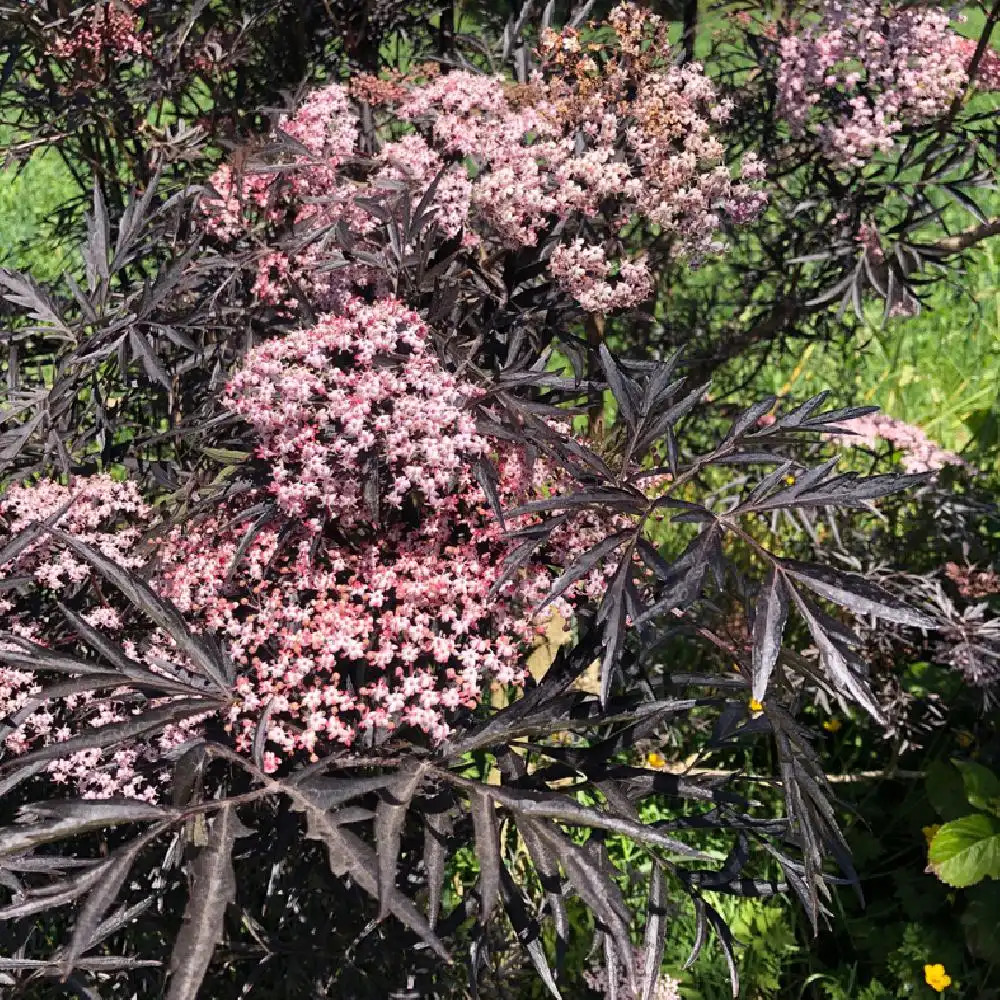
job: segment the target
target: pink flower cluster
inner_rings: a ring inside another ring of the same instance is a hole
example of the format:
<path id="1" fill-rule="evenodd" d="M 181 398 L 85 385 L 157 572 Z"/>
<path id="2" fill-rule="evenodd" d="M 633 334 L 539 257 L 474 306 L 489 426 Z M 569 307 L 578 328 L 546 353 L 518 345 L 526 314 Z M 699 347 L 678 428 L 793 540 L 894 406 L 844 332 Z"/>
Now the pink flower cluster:
<path id="1" fill-rule="evenodd" d="M 956 37 L 948 30 L 949 16 L 941 10 L 913 6 L 889 11 L 877 0 L 823 0 L 817 20 L 806 22 L 797 33 L 781 38 L 778 80 L 779 111 L 796 135 L 814 134 L 832 162 L 841 167 L 861 167 L 879 152 L 888 153 L 902 129 L 931 121 L 945 111 L 967 82 L 966 57 L 946 39 Z"/>
<path id="2" fill-rule="evenodd" d="M 994 47 L 986 47 L 983 53 L 977 68 L 973 82 L 975 86 L 981 90 L 990 91 L 1000 90 L 1000 53 Z M 969 67 L 977 47 L 977 41 L 954 34 L 950 42 L 963 61 L 965 66 Z"/>
<path id="3" fill-rule="evenodd" d="M 552 257 L 551 277 L 590 312 L 629 308 L 650 294 L 653 287 L 644 262 L 620 259 L 623 231 L 641 218 L 673 237 L 675 251 L 695 257 L 721 249 L 717 236 L 725 219 L 743 222 L 763 209 L 764 164 L 748 154 L 739 180 L 733 180 L 713 128 L 727 119 L 732 104 L 719 98 L 699 65 L 673 66 L 665 21 L 630 4 L 621 4 L 610 15 L 613 42 L 583 44 L 577 31 L 545 32 L 540 48 L 541 68 L 525 86 L 510 85 L 501 78 L 460 71 L 392 82 L 364 80 L 361 91 L 379 96 L 398 136 L 373 156 L 360 156 L 358 118 L 345 87 L 334 83 L 314 93 L 281 127 L 306 148 L 286 178 L 279 206 L 258 177 L 250 182 L 223 167 L 212 180 L 220 200 L 207 203 L 208 228 L 223 239 L 252 231 L 255 219 L 288 211 L 296 227 L 344 225 L 369 253 L 379 251 L 379 222 L 358 199 L 377 199 L 392 210 L 392 189 L 407 188 L 413 205 L 437 182 L 430 204 L 445 236 L 462 235 L 465 246 L 513 249 L 535 245 L 558 224 L 565 226 L 568 239 Z M 321 270 L 331 253 L 319 240 L 291 260 L 266 252 L 256 291 L 263 301 L 279 303 L 293 284 L 308 291 L 322 308 L 339 308 L 360 286 L 376 281 L 373 270 L 361 265 Z"/>
<path id="4" fill-rule="evenodd" d="M 973 600 L 1000 594 L 1000 575 L 993 569 L 980 569 L 967 565 L 960 565 L 954 562 L 947 562 L 945 566 L 945 576 L 954 584 L 962 597 Z"/>
<path id="5" fill-rule="evenodd" d="M 137 567 L 143 562 L 134 549 L 150 513 L 133 484 L 116 482 L 105 475 L 72 481 L 68 486 L 44 479 L 33 486 L 14 485 L 0 499 L 0 543 L 66 508 L 53 524 L 126 567 Z M 85 730 L 124 721 L 144 703 L 127 685 L 101 693 L 87 691 L 56 698 L 46 696 L 42 679 L 33 672 L 0 665 L 0 717 L 5 718 L 3 750 L 18 755 L 36 748 L 60 743 Z M 90 569 L 45 533 L 0 568 L 0 581 L 24 583 L 0 589 L 0 629 L 22 640 L 73 651 L 73 637 L 53 641 L 54 634 L 70 635 L 71 629 L 58 627 L 62 619 L 52 600 L 90 579 Z M 171 727 L 155 747 L 138 744 L 103 754 L 98 750 L 84 750 L 50 762 L 46 770 L 56 783 L 72 783 L 85 798 L 100 798 L 116 795 L 153 799 L 161 776 L 153 764 L 160 752 L 187 739 L 184 727 Z M 82 615 L 92 626 L 115 634 L 122 627 L 122 616 L 112 604 L 98 604 Z M 17 640 L 0 640 L 4 649 L 17 651 Z"/>
<path id="6" fill-rule="evenodd" d="M 49 48 L 51 54 L 75 63 L 85 77 L 94 78 L 102 76 L 106 62 L 117 63 L 138 56 L 149 56 L 151 43 L 149 35 L 141 29 L 137 12 L 146 4 L 145 0 L 96 0 L 75 13 L 68 29 L 61 29 L 59 36 L 53 40 Z"/>
<path id="7" fill-rule="evenodd" d="M 152 586 L 182 613 L 194 631 L 214 634 L 225 646 L 237 669 L 235 693 L 225 719 L 240 750 L 249 752 L 262 719 L 266 720 L 264 767 L 273 771 L 286 758 L 402 726 L 415 727 L 437 742 L 447 737 L 457 712 L 477 707 L 493 685 L 521 683 L 528 653 L 547 620 L 533 616 L 560 567 L 622 525 L 585 511 L 553 532 L 549 548 L 500 586 L 504 555 L 511 547 L 467 464 L 488 452 L 500 471 L 499 495 L 506 506 L 568 488 L 541 460 L 528 469 L 515 449 L 494 447 L 478 433 L 466 404 L 475 391 L 440 366 L 426 324 L 397 300 L 350 300 L 341 315 L 320 317 L 315 327 L 257 347 L 228 385 L 223 404 L 250 424 L 269 470 L 265 483 L 215 514 L 177 528 L 159 540 Z M 158 673 L 168 666 L 183 673 L 187 664 L 168 635 L 152 626 L 135 635 L 136 618 L 117 595 L 49 534 L 42 534 L 0 572 L 25 584 L 0 590 L 0 613 L 9 649 L 26 640 L 79 653 L 78 641 L 53 602 L 69 594 L 92 626 L 106 633 L 136 664 Z M 10 488 L 0 503 L 0 542 L 66 505 L 57 525 L 126 567 L 141 567 L 137 544 L 151 514 L 133 486 L 98 477 L 63 486 L 49 481 Z M 1 668 L 0 712 L 17 717 L 6 737 L 6 751 L 20 754 L 169 702 L 129 688 L 52 698 L 43 693 L 44 679 L 29 671 Z M 188 738 L 200 720 L 190 719 L 149 742 L 140 741 L 107 753 L 83 751 L 51 763 L 49 773 L 90 796 L 127 795 L 154 799 L 161 779 L 156 760 Z M 552 605 L 568 621 L 574 601 L 601 596 L 613 563 L 593 569 Z"/>
<path id="8" fill-rule="evenodd" d="M 230 717 L 240 749 L 248 749 L 262 712 L 269 713 L 267 769 L 300 750 L 312 753 L 324 742 L 351 744 L 361 734 L 413 725 L 437 741 L 447 737 L 455 710 L 476 707 L 492 683 L 520 683 L 526 654 L 540 626 L 529 612 L 552 584 L 549 563 L 559 564 L 602 537 L 602 525 L 582 518 L 559 540 L 560 551 L 517 575 L 492 596 L 508 545 L 465 461 L 489 449 L 461 404 L 473 391 L 445 371 L 432 353 L 428 330 L 417 315 L 392 299 L 369 304 L 351 299 L 343 316 L 322 317 L 316 327 L 255 349 L 229 385 L 226 405 L 250 422 L 260 439 L 258 455 L 272 463 L 271 494 L 294 528 L 285 539 L 277 521 L 260 529 L 228 578 L 245 528 L 237 508 L 173 533 L 162 552 L 161 591 L 195 622 L 224 638 L 241 676 Z M 500 495 L 508 504 L 537 493 L 547 475 L 539 462 L 530 481 L 516 453 L 500 456 Z M 573 593 L 598 594 L 606 576 L 603 567 L 582 580 Z M 244 506 L 258 506 L 265 494 L 245 497 Z M 568 619 L 573 608 L 563 599 L 556 607 Z"/>
<path id="9" fill-rule="evenodd" d="M 255 350 L 227 387 L 224 405 L 250 423 L 259 441 L 256 455 L 271 462 L 274 494 L 284 512 L 302 519 L 320 512 L 336 517 L 345 528 L 371 518 L 371 504 L 398 509 L 417 493 L 422 503 L 434 510 L 454 488 L 468 460 L 488 450 L 463 402 L 476 391 L 444 371 L 427 343 L 426 330 L 418 315 L 394 299 L 381 299 L 370 306 L 354 298 L 347 303 L 345 314 L 321 316 L 316 326 L 267 343 Z M 375 494 L 366 502 L 365 489 Z"/>
<path id="10" fill-rule="evenodd" d="M 617 283 L 613 284 L 607 280 L 613 268 L 600 245 L 587 245 L 579 236 L 570 244 L 562 244 L 553 251 L 550 262 L 551 273 L 581 305 L 588 312 L 604 314 L 634 306 L 649 296 L 652 290 L 652 279 L 645 261 L 621 261 L 618 267 Z"/>
<path id="11" fill-rule="evenodd" d="M 959 456 L 941 447 L 931 440 L 921 428 L 881 413 L 874 413 L 839 424 L 848 433 L 838 437 L 841 443 L 875 449 L 880 442 L 887 442 L 900 452 L 901 461 L 905 471 L 909 473 L 918 473 L 938 470 L 947 465 L 967 467 L 967 463 Z"/>

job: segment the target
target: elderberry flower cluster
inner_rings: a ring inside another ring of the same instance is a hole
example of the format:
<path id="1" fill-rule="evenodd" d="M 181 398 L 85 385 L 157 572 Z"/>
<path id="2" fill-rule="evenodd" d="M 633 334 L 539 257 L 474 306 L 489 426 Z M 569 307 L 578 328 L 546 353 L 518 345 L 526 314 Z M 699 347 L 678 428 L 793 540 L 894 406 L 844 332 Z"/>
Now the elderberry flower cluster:
<path id="1" fill-rule="evenodd" d="M 838 436 L 841 443 L 875 449 L 881 441 L 889 443 L 899 452 L 904 470 L 908 473 L 919 473 L 939 470 L 947 465 L 967 467 L 967 463 L 959 456 L 941 447 L 931 440 L 921 428 L 882 413 L 873 413 L 844 422 L 839 425 L 848 433 Z"/>
<path id="2" fill-rule="evenodd" d="M 252 181 L 225 167 L 212 178 L 219 199 L 206 205 L 208 229 L 225 240 L 253 231 L 255 224 L 290 219 L 299 231 L 308 225 L 344 227 L 369 252 L 378 252 L 382 222 L 395 211 L 386 193 L 406 190 L 412 206 L 426 197 L 443 236 L 460 236 L 463 246 L 508 250 L 537 246 L 559 225 L 566 235 L 551 256 L 550 277 L 589 312 L 629 308 L 652 293 L 652 282 L 644 260 L 623 257 L 624 235 L 640 219 L 672 238 L 673 249 L 694 259 L 723 248 L 718 236 L 725 221 L 744 222 L 763 209 L 764 164 L 747 154 L 738 180 L 734 180 L 713 130 L 730 116 L 731 103 L 720 99 L 699 64 L 674 65 L 665 21 L 630 4 L 621 4 L 609 17 L 612 41 L 588 42 L 574 29 L 544 32 L 539 49 L 540 67 L 525 85 L 512 85 L 500 78 L 461 70 L 443 74 L 419 69 L 412 77 L 381 81 L 359 76 L 350 89 L 335 83 L 313 93 L 296 113 L 282 120 L 280 128 L 302 146 L 277 198 L 258 174 Z M 294 286 L 306 290 L 321 308 L 337 309 L 363 286 L 379 282 L 373 269 L 357 262 L 338 269 L 323 268 L 330 255 L 319 239 L 291 258 L 269 251 L 263 255 L 255 291 L 264 303 L 287 301 Z M 350 92 L 375 102 L 396 136 L 375 154 L 361 154 L 359 117 Z"/>
<path id="3" fill-rule="evenodd" d="M 551 586 L 551 572 L 540 560 L 498 587 L 507 544 L 467 461 L 491 449 L 462 405 L 474 391 L 445 372 L 431 350 L 428 330 L 418 316 L 393 299 L 369 303 L 349 300 L 343 316 L 321 316 L 315 327 L 255 349 L 228 387 L 225 406 L 251 423 L 271 470 L 267 490 L 244 497 L 241 509 L 257 511 L 270 495 L 285 518 L 263 526 L 245 546 L 241 510 L 234 508 L 171 534 L 161 552 L 161 590 L 194 622 L 224 638 L 240 676 L 230 717 L 239 749 L 250 749 L 261 713 L 268 711 L 266 770 L 273 770 L 291 755 L 330 742 L 346 744 L 403 726 L 423 730 L 434 742 L 446 738 L 455 712 L 476 707 L 493 685 L 522 682 L 525 657 L 541 626 L 530 612 Z M 530 476 L 516 452 L 499 455 L 499 497 L 510 505 L 534 493 L 547 474 L 538 462 Z M 603 536 L 604 526 L 581 519 L 552 555 L 552 565 L 564 562 Z M 568 619 L 575 594 L 600 594 L 605 570 L 595 570 L 557 602 L 554 609 Z"/>
<path id="4" fill-rule="evenodd" d="M 498 497 L 506 507 L 568 487 L 542 460 L 528 466 L 515 448 L 493 444 L 479 434 L 467 406 L 476 391 L 441 367 L 422 319 L 396 300 L 348 300 L 341 315 L 321 316 L 314 327 L 255 348 L 227 386 L 223 405 L 250 425 L 265 472 L 263 481 L 212 515 L 197 518 L 160 538 L 150 584 L 182 614 L 192 631 L 215 636 L 236 668 L 235 690 L 222 718 L 240 751 L 251 752 L 263 719 L 264 769 L 273 772 L 285 759 L 411 727 L 437 743 L 447 737 L 458 714 L 477 708 L 494 686 L 522 683 L 528 654 L 549 620 L 534 613 L 558 571 L 620 525 L 593 511 L 582 512 L 553 532 L 548 548 L 506 579 L 503 560 L 511 545 L 468 465 L 488 452 L 498 471 Z M 139 668 L 159 675 L 192 676 L 184 655 L 166 630 L 139 625 L 114 587 L 109 591 L 48 529 L 58 527 L 130 570 L 144 566 L 137 546 L 151 519 L 134 486 L 99 476 L 63 485 L 49 481 L 9 488 L 0 505 L 0 544 L 43 519 L 50 519 L 0 572 L 19 584 L 0 590 L 4 651 L 23 654 L 35 644 L 79 656 L 79 636 L 56 602 L 65 600 Z M 112 677 L 104 690 L 52 693 L 34 671 L 0 668 L 0 711 L 14 722 L 3 732 L 7 751 L 20 754 L 170 703 L 171 698 L 145 695 Z M 163 777 L 155 764 L 164 752 L 184 742 L 203 720 L 195 717 L 167 728 L 155 741 L 138 740 L 106 754 L 88 748 L 50 762 L 49 775 L 91 797 L 122 795 L 155 799 Z M 550 613 L 571 621 L 575 602 L 603 595 L 611 566 L 594 567 L 553 602 Z"/>
<path id="5" fill-rule="evenodd" d="M 143 563 L 135 548 L 150 513 L 133 484 L 116 482 L 105 475 L 60 484 L 49 480 L 9 487 L 0 501 L 0 544 L 45 519 L 120 565 L 134 569 Z M 63 619 L 55 601 L 68 600 L 89 582 L 93 571 L 44 531 L 0 569 L 0 580 L 13 584 L 0 590 L 0 647 L 9 652 L 23 652 L 23 643 L 34 643 L 73 654 L 76 643 L 71 629 L 58 627 Z M 125 721 L 142 707 L 144 701 L 125 685 L 51 696 L 36 672 L 0 664 L 0 714 L 5 720 L 0 731 L 6 753 L 20 754 L 61 743 L 82 732 Z M 160 776 L 152 765 L 162 751 L 187 739 L 184 727 L 171 727 L 153 747 L 139 743 L 105 754 L 93 749 L 82 750 L 48 762 L 46 771 L 57 784 L 72 784 L 85 798 L 104 798 L 114 795 L 153 799 Z M 122 628 L 122 613 L 114 605 L 103 603 L 91 607 L 81 615 L 89 625 L 113 635 Z"/>
<path id="6" fill-rule="evenodd" d="M 942 114 L 967 83 L 967 56 L 948 40 L 956 38 L 949 29 L 949 16 L 941 10 L 914 6 L 889 10 L 878 0 L 823 0 L 816 18 L 780 40 L 780 64 L 777 81 L 779 114 L 789 123 L 794 136 L 814 135 L 832 163 L 843 168 L 864 166 L 875 154 L 891 152 L 898 134 L 906 128 L 929 122 Z"/>
<path id="7" fill-rule="evenodd" d="M 474 394 L 473 386 L 459 383 L 432 355 L 420 317 L 395 299 L 382 299 L 369 306 L 355 298 L 347 303 L 345 314 L 320 316 L 316 326 L 267 343 L 254 351 L 227 387 L 224 405 L 252 425 L 258 440 L 257 455 L 271 463 L 274 494 L 284 512 L 302 518 L 321 510 L 337 517 L 345 528 L 371 516 L 371 507 L 401 508 L 406 499 L 418 493 L 423 504 L 434 510 L 461 476 L 465 461 L 488 450 L 463 402 Z"/>
<path id="8" fill-rule="evenodd" d="M 1000 90 L 1000 53 L 995 48 L 987 46 L 983 52 L 975 72 L 973 82 L 976 87 L 985 91 L 993 91 Z M 976 40 L 954 34 L 950 41 L 968 69 L 972 61 L 978 45 Z"/>
<path id="9" fill-rule="evenodd" d="M 123 0 L 119 3 L 96 0 L 75 11 L 69 23 L 59 26 L 59 33 L 49 46 L 49 53 L 73 63 L 82 76 L 91 79 L 100 78 L 107 63 L 118 63 L 135 57 L 149 55 L 151 42 L 148 34 L 141 29 L 138 12 L 145 4 L 147 0 Z"/>

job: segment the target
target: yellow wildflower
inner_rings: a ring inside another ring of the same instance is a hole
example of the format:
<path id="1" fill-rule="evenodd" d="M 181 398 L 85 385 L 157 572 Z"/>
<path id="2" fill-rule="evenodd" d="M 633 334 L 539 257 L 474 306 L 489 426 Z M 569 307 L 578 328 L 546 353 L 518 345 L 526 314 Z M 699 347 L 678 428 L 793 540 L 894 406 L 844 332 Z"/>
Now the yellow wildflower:
<path id="1" fill-rule="evenodd" d="M 754 698 L 750 700 L 749 707 L 752 713 L 760 713 L 763 709 L 763 704 L 757 699 Z"/>
<path id="2" fill-rule="evenodd" d="M 650 753 L 647 758 L 647 762 L 652 768 L 661 769 L 665 767 L 667 763 L 666 759 L 659 753 L 654 751 Z"/>
<path id="3" fill-rule="evenodd" d="M 952 982 L 951 977 L 947 974 L 943 965 L 939 963 L 937 964 L 926 964 L 924 967 L 925 980 L 930 987 L 938 993 L 942 992 L 950 986 Z"/>
<path id="4" fill-rule="evenodd" d="M 795 485 L 796 481 L 796 477 L 793 475 L 786 475 L 784 482 L 789 486 Z"/>
<path id="5" fill-rule="evenodd" d="M 926 840 L 929 847 L 934 837 L 941 827 L 941 824 L 935 824 L 922 827 L 922 832 Z"/>
<path id="6" fill-rule="evenodd" d="M 829 733 L 837 733 L 842 727 L 842 722 L 836 717 L 826 720 L 822 724 L 822 728 Z"/>

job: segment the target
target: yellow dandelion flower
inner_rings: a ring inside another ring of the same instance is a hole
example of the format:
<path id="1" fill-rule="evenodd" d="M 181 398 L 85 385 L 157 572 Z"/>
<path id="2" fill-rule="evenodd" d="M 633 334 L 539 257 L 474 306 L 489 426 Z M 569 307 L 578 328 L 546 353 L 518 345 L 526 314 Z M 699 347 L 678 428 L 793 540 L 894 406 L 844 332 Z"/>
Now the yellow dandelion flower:
<path id="1" fill-rule="evenodd" d="M 837 733 L 842 727 L 842 722 L 836 717 L 826 720 L 822 724 L 822 728 L 829 733 Z"/>
<path id="2" fill-rule="evenodd" d="M 647 762 L 649 766 L 657 769 L 661 769 L 665 767 L 667 763 L 666 759 L 659 753 L 654 751 L 648 754 L 647 758 Z"/>
<path id="3" fill-rule="evenodd" d="M 758 700 L 754 698 L 750 700 L 749 707 L 752 712 L 757 713 L 763 711 L 763 704 Z"/>
<path id="4" fill-rule="evenodd" d="M 924 967 L 925 981 L 936 992 L 941 993 L 951 985 L 952 981 L 951 977 L 947 973 L 943 965 L 939 963 L 937 964 L 926 964 Z"/>
<path id="5" fill-rule="evenodd" d="M 922 827 L 922 832 L 926 840 L 929 847 L 934 837 L 941 827 L 941 824 L 935 824 Z"/>
<path id="6" fill-rule="evenodd" d="M 796 477 L 793 475 L 786 475 L 784 482 L 789 486 L 795 485 L 796 481 Z"/>

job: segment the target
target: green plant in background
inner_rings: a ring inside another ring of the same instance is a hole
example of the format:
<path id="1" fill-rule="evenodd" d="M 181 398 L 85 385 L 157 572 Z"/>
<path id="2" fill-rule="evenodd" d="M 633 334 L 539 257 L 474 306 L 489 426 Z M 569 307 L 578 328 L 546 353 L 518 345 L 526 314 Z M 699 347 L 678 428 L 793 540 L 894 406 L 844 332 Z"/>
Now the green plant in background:
<path id="1" fill-rule="evenodd" d="M 974 811 L 947 821 L 935 829 L 929 840 L 928 860 L 930 869 L 945 883 L 957 888 L 964 888 L 981 882 L 987 878 L 1000 878 L 1000 779 L 989 769 L 975 762 L 954 760 L 954 769 L 960 777 L 965 800 Z M 947 781 L 950 775 L 937 779 Z"/>
<path id="2" fill-rule="evenodd" d="M 22 163 L 9 163 L 0 169 L 0 266 L 28 271 L 39 281 L 50 281 L 57 278 L 66 270 L 74 270 L 77 265 L 74 247 L 54 245 L 49 228 L 56 210 L 68 203 L 77 190 L 71 175 L 53 149 L 37 151 Z M 10 138 L 8 129 L 0 132 L 0 146 L 8 147 Z"/>

